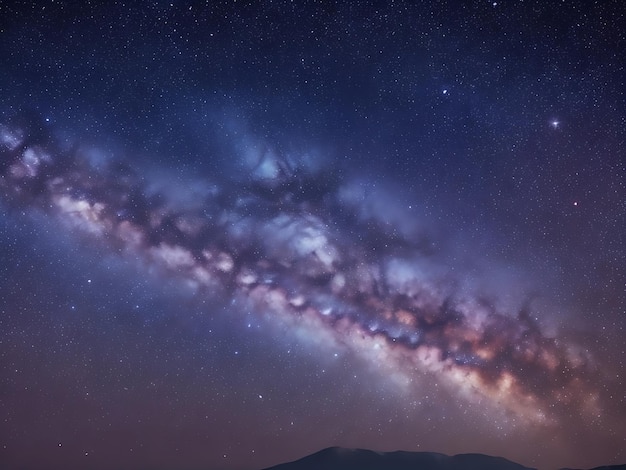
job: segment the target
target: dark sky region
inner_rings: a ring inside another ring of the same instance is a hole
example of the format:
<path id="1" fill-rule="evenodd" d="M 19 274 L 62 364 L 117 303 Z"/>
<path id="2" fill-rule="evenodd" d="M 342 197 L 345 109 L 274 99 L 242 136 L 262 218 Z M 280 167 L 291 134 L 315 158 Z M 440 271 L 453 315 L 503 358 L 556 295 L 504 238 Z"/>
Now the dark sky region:
<path id="1" fill-rule="evenodd" d="M 615 1 L 416 1 L 412 2 L 218 1 L 4 1 L 0 3 L 0 462 L 4 469 L 257 469 L 304 456 L 327 446 L 499 455 L 540 469 L 593 466 L 626 462 L 625 334 L 626 294 L 625 3 Z"/>

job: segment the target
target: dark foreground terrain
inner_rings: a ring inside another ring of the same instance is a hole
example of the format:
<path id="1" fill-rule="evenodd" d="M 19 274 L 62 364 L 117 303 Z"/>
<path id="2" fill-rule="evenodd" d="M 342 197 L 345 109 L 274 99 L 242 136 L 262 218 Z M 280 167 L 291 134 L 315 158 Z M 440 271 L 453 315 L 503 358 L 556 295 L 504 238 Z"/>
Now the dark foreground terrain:
<path id="1" fill-rule="evenodd" d="M 296 461 L 274 466 L 264 470 L 530 470 L 529 468 L 503 458 L 479 454 L 461 454 L 453 456 L 429 452 L 405 452 L 401 451 L 385 453 L 359 449 L 349 449 L 335 447 L 325 449 Z M 619 465 L 597 467 L 591 470 L 626 470 L 626 465 Z"/>

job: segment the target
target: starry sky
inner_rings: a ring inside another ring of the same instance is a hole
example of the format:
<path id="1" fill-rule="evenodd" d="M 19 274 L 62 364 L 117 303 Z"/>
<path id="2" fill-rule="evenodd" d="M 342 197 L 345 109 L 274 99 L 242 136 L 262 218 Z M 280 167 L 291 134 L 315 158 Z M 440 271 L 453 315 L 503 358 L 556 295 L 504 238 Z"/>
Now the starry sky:
<path id="1" fill-rule="evenodd" d="M 0 464 L 6 469 L 258 469 L 297 458 L 329 446 L 499 455 L 539 469 L 626 463 L 626 283 L 625 12 L 623 1 L 532 0 L 387 2 L 245 1 L 45 1 L 0 2 Z"/>

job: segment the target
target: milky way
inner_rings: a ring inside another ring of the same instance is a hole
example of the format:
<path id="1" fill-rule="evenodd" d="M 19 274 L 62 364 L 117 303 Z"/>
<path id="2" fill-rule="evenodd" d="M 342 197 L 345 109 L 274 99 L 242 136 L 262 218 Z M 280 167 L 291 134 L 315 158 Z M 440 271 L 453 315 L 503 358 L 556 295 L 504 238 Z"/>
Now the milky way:
<path id="1" fill-rule="evenodd" d="M 535 317 L 530 292 L 508 301 L 511 292 L 501 289 L 488 291 L 469 281 L 473 275 L 466 266 L 455 266 L 444 259 L 434 237 L 394 201 L 393 191 L 369 191 L 363 181 L 337 178 L 335 172 L 265 148 L 248 153 L 243 174 L 227 182 L 207 179 L 175 183 L 116 158 L 102 158 L 95 148 L 68 141 L 61 144 L 46 125 L 18 121 L 1 124 L 2 192 L 5 203 L 23 210 L 38 211 L 60 221 L 65 230 L 80 234 L 124 258 L 135 260 L 140 269 L 173 279 L 200 298 L 219 298 L 235 302 L 274 323 L 288 326 L 286 334 L 303 337 L 317 347 L 349 350 L 406 394 L 416 394 L 428 373 L 436 373 L 447 391 L 463 401 L 482 403 L 493 411 L 533 425 L 556 426 L 564 412 L 579 413 L 583 420 L 594 420 L 601 410 L 600 394 L 594 384 L 605 379 L 592 353 L 576 340 L 547 333 Z"/>
<path id="2" fill-rule="evenodd" d="M 626 231 L 624 55 L 626 12 L 623 0 L 581 1 L 366 2 L 170 0 L 88 2 L 11 0 L 0 2 L 0 466 L 4 469 L 255 470 L 302 457 L 328 447 L 498 455 L 541 470 L 623 464 L 626 458 Z"/>

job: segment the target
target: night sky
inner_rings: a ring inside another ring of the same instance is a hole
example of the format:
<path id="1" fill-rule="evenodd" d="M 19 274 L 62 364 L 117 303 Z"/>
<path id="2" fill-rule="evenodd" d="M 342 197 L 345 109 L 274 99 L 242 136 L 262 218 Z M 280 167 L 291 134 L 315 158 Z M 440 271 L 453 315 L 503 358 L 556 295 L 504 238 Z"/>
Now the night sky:
<path id="1" fill-rule="evenodd" d="M 328 446 L 498 455 L 541 469 L 626 463 L 626 70 L 626 5 L 621 1 L 523 0 L 392 2 L 278 1 L 259 2 L 137 1 L 4 1 L 0 3 L 0 466 L 4 469 L 257 469 L 298 458 Z"/>

